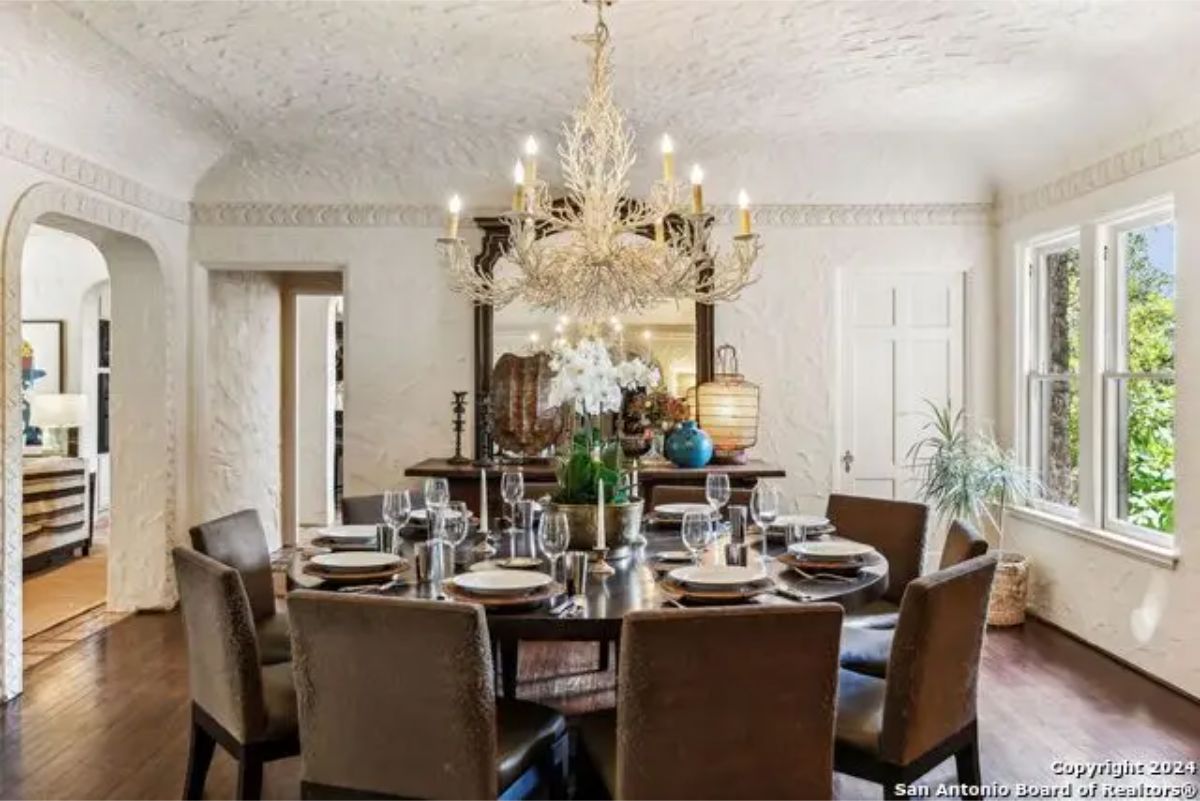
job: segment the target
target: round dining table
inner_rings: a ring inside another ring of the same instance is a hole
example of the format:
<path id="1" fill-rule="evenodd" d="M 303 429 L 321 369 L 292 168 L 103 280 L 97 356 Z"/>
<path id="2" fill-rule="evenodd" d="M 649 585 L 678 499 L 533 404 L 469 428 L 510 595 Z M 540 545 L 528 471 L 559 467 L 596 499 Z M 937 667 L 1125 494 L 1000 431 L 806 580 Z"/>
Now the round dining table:
<path id="1" fill-rule="evenodd" d="M 678 531 L 651 529 L 644 531 L 645 544 L 633 548 L 628 558 L 610 562 L 615 571 L 609 575 L 589 574 L 584 595 L 570 612 L 555 614 L 555 601 L 511 611 L 488 609 L 488 627 L 496 647 L 505 697 L 515 696 L 517 651 L 519 641 L 599 641 L 605 649 L 609 641 L 619 642 L 623 615 L 636 610 L 674 608 L 681 605 L 657 586 L 662 569 L 656 570 L 654 555 L 667 551 L 679 551 L 682 545 Z M 768 570 L 783 593 L 766 593 L 748 603 L 768 605 L 834 601 L 850 612 L 880 597 L 887 588 L 888 569 L 886 561 L 881 555 L 853 576 L 801 575 L 774 558 L 768 560 Z M 401 550 L 409 566 L 397 575 L 402 584 L 389 589 L 383 594 L 401 598 L 441 599 L 445 597 L 435 585 L 416 585 L 412 567 L 412 540 L 403 536 Z M 287 566 L 288 589 L 314 589 L 335 591 L 370 592 L 370 588 L 344 587 L 326 581 L 303 570 L 309 555 L 298 549 Z M 471 563 L 487 560 L 465 544 L 458 555 L 469 555 L 469 563 L 458 563 L 457 571 L 471 570 Z M 750 536 L 749 560 L 752 564 L 761 559 L 761 537 Z M 769 539 L 768 556 L 774 557 L 784 551 L 782 540 Z M 562 575 L 563 559 L 559 559 L 558 574 Z"/>

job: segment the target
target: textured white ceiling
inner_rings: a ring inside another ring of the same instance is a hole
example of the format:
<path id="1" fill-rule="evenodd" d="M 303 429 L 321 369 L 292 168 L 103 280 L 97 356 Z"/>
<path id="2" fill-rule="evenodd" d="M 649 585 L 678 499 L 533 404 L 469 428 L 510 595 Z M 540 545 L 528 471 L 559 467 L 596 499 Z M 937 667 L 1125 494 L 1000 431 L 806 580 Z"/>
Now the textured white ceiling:
<path id="1" fill-rule="evenodd" d="M 685 163 L 695 158 L 707 165 L 713 199 L 724 199 L 744 183 L 763 201 L 961 200 L 985 197 L 992 184 L 1032 178 L 1033 171 L 1070 166 L 1078 155 L 1132 140 L 1164 122 L 1176 123 L 1200 97 L 1200 3 L 1188 2 L 706 2 L 623 0 L 607 14 L 615 41 L 616 95 L 642 134 L 645 178 L 652 172 L 657 135 L 669 129 Z M 70 25 L 89 30 L 113 52 L 99 67 L 125 79 L 148 105 L 228 144 L 227 156 L 201 185 L 204 196 L 254 199 L 438 200 L 451 186 L 479 202 L 502 202 L 519 141 L 532 130 L 547 144 L 585 85 L 585 51 L 568 37 L 591 26 L 590 9 L 563 2 L 355 3 L 138 2 L 66 3 L 39 23 L 54 37 Z"/>

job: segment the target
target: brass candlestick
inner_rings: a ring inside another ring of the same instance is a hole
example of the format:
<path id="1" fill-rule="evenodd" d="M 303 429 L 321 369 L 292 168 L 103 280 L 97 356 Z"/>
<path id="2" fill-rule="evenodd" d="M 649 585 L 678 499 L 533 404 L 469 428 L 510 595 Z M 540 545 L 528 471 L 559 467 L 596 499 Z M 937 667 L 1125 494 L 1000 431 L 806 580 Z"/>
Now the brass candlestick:
<path id="1" fill-rule="evenodd" d="M 465 464 L 471 462 L 462 452 L 462 438 L 465 427 L 466 391 L 453 391 L 452 407 L 453 411 L 453 430 L 455 434 L 455 448 L 454 455 L 448 460 L 452 464 Z"/>
<path id="2" fill-rule="evenodd" d="M 597 548 L 592 548 L 592 558 L 589 570 L 591 574 L 607 576 L 616 573 L 615 569 L 606 561 L 606 557 L 609 551 L 607 548 Z"/>

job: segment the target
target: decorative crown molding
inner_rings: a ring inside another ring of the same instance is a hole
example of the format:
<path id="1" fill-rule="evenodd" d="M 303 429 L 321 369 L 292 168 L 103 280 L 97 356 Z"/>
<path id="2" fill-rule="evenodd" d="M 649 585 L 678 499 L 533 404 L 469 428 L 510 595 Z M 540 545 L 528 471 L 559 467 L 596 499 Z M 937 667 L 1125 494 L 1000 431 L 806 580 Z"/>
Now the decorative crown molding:
<path id="1" fill-rule="evenodd" d="M 1166 133 L 1092 163 L 1052 181 L 1028 190 L 1001 196 L 998 206 L 998 219 L 1003 222 L 1008 222 L 1038 211 L 1064 203 L 1135 176 L 1200 153 L 1200 120 Z"/>
<path id="2" fill-rule="evenodd" d="M 193 203 L 191 219 L 193 224 L 207 226 L 268 227 L 438 227 L 445 223 L 445 210 L 438 206 L 391 204 L 293 204 L 255 202 Z M 956 203 L 952 204 L 816 204 L 755 206 L 752 219 L 759 225 L 772 227 L 890 226 L 986 225 L 991 222 L 993 206 L 989 203 Z M 718 225 L 734 224 L 737 208 L 730 204 L 711 208 Z M 499 209 L 487 209 L 475 213 L 500 214 Z"/>
<path id="3" fill-rule="evenodd" d="M 189 208 L 186 202 L 168 197 L 142 184 L 94 162 L 4 125 L 0 125 L 0 155 L 35 168 L 65 181 L 150 213 L 186 224 L 189 218 Z"/>

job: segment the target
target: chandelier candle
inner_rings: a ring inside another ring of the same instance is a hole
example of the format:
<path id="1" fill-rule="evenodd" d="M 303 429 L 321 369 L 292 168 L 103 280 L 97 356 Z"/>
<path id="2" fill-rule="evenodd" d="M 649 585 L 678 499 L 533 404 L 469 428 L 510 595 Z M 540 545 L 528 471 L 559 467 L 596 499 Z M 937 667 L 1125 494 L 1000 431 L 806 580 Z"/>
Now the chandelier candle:
<path id="1" fill-rule="evenodd" d="M 458 235 L 460 216 L 462 205 L 461 198 L 456 194 L 450 198 L 448 205 L 449 215 L 447 225 L 447 239 L 456 239 Z"/>
<path id="2" fill-rule="evenodd" d="M 663 134 L 661 142 L 663 176 L 663 181 L 668 184 L 674 180 L 674 147 L 673 142 L 668 134 Z"/>
<path id="3" fill-rule="evenodd" d="M 665 241 L 665 225 L 663 217 L 658 217 L 654 224 L 655 242 L 662 245 Z"/>
<path id="4" fill-rule="evenodd" d="M 698 215 L 703 213 L 703 182 L 704 174 L 699 164 L 694 164 L 691 170 L 690 177 L 692 193 L 692 212 Z"/>
<path id="5" fill-rule="evenodd" d="M 751 234 L 751 215 L 749 205 L 749 197 L 744 189 L 739 192 L 738 199 L 738 203 L 740 215 L 740 236 L 748 236 Z"/>
<path id="6" fill-rule="evenodd" d="M 531 134 L 527 139 L 524 146 L 525 158 L 525 170 L 527 177 L 529 186 L 535 186 L 537 179 L 537 165 L 538 143 Z"/>
<path id="7" fill-rule="evenodd" d="M 518 160 L 514 168 L 514 189 L 512 210 L 519 213 L 525 211 L 525 170 L 522 162 Z"/>

